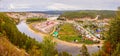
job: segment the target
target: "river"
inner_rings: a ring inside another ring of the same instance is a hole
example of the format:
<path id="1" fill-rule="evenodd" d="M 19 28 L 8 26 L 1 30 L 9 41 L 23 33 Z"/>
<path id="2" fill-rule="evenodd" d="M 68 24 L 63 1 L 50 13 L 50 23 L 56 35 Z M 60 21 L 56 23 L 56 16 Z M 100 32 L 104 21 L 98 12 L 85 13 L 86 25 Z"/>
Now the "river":
<path id="1" fill-rule="evenodd" d="M 58 52 L 64 51 L 70 53 L 68 54 L 72 54 L 72 56 L 77 56 L 75 55 L 80 54 L 80 50 L 81 48 L 79 44 L 79 46 L 77 45 L 71 45 L 71 42 L 70 44 L 67 42 L 62 42 L 60 39 L 58 43 L 57 41 L 56 50 L 57 48 Z M 42 42 L 43 39 L 42 36 L 38 35 L 40 34 L 35 33 L 29 29 L 28 25 L 24 22 L 26 21 L 21 21 L 17 26 L 18 30 L 23 33 L 24 33 L 28 36 L 30 36 L 30 37 L 35 39 L 36 41 L 41 42 Z M 98 51 L 100 49 L 96 46 L 87 46 L 89 54 L 90 53 L 91 54 Z M 61 42 L 60 43 L 60 41 L 61 41 Z M 67 44 L 66 45 L 66 43 L 67 43 Z"/>
<path id="2" fill-rule="evenodd" d="M 28 26 L 25 22 L 26 21 L 21 21 L 17 26 L 18 30 L 23 33 L 24 33 L 28 36 L 32 38 L 33 38 L 39 42 L 42 42 L 42 38 L 43 39 L 41 35 L 40 37 L 40 35 L 36 33 L 36 35 L 34 32 L 30 31 L 29 27 Z"/>

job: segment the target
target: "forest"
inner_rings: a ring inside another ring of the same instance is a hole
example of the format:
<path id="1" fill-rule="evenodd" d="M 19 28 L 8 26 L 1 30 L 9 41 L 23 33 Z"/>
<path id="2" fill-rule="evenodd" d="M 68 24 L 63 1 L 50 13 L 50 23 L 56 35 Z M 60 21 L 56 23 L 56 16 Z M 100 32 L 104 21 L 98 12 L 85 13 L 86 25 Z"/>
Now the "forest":
<path id="1" fill-rule="evenodd" d="M 67 18 L 68 19 L 81 18 L 88 17 L 92 19 L 93 19 L 98 15 L 100 15 L 99 19 L 109 18 L 107 19 L 111 18 L 115 18 L 113 17 L 117 14 L 115 12 L 117 11 L 104 10 L 81 10 L 79 11 L 69 11 L 65 12 L 62 14 L 61 14 L 60 18 L 63 17 Z"/>
<path id="2" fill-rule="evenodd" d="M 40 42 L 35 41 L 35 39 L 33 39 L 27 36 L 23 33 L 19 32 L 17 28 L 16 27 L 15 23 L 13 23 L 13 21 L 9 18 L 11 17 L 9 17 L 4 13 L 0 13 L 0 38 L 6 38 L 8 40 L 14 45 L 21 49 L 24 49 L 29 55 L 30 56 L 49 56 L 53 55 L 51 56 L 60 55 L 61 54 L 67 56 L 65 55 L 70 56 L 69 54 L 65 52 L 61 53 L 58 54 L 57 50 L 55 48 L 56 43 L 50 40 L 53 38 L 49 37 L 44 39 L 43 42 L 39 43 Z M 5 53 L 4 53 L 5 49 L 4 51 L 0 50 L 1 54 L 4 54 L 2 55 L 0 56 L 5 56 Z M 9 56 L 13 53 L 8 53 L 12 51 L 7 50 L 5 51 L 10 51 L 7 53 L 7 56 Z M 17 54 L 14 56 L 19 56 Z"/>

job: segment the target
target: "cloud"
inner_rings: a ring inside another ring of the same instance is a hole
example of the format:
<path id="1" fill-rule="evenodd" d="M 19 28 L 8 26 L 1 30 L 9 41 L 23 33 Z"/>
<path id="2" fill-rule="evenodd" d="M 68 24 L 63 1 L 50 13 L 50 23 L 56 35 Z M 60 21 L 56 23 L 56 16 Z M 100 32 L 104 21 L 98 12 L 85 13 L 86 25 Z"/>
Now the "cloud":
<path id="1" fill-rule="evenodd" d="M 117 1 L 113 0 L 103 0 L 105 1 L 101 0 L 58 0 L 60 1 L 56 0 L 51 0 L 53 1 L 49 0 L 41 0 L 43 1 L 39 0 L 19 0 L 21 1 L 17 0 L 1 0 L 0 3 L 0 10 L 9 10 L 7 11 L 12 10 L 16 10 L 14 9 L 19 10 L 40 10 L 38 11 L 43 10 L 87 10 L 85 9 L 90 10 L 101 10 L 99 9 L 106 10 L 117 10 L 117 7 L 120 6 L 120 0 L 115 0 Z"/>
<path id="2" fill-rule="evenodd" d="M 23 9 L 30 8 L 30 5 L 28 4 L 13 4 L 11 3 L 8 7 L 8 9 Z"/>
<path id="3" fill-rule="evenodd" d="M 77 10 L 77 7 L 75 6 L 65 4 L 59 3 L 55 3 L 49 6 L 47 6 L 47 9 L 50 10 Z"/>

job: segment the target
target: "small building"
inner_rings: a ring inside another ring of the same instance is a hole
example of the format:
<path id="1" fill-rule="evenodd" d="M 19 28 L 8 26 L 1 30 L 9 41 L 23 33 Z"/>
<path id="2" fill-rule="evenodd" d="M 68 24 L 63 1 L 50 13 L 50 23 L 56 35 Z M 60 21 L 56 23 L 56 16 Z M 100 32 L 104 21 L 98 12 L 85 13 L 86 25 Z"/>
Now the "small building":
<path id="1" fill-rule="evenodd" d="M 58 36 L 58 32 L 56 30 L 53 34 L 53 35 L 56 39 Z"/>

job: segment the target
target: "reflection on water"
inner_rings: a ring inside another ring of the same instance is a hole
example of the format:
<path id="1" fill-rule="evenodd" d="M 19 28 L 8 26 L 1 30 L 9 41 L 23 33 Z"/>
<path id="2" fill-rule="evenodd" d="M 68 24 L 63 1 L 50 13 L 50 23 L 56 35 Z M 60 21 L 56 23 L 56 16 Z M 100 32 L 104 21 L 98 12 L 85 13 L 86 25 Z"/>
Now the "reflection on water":
<path id="1" fill-rule="evenodd" d="M 20 32 L 24 33 L 32 38 L 33 38 L 38 41 L 41 42 L 42 41 L 42 37 L 38 34 L 33 33 L 35 32 L 30 31 L 28 26 L 27 25 L 24 21 L 21 21 L 17 26 L 17 27 Z"/>

